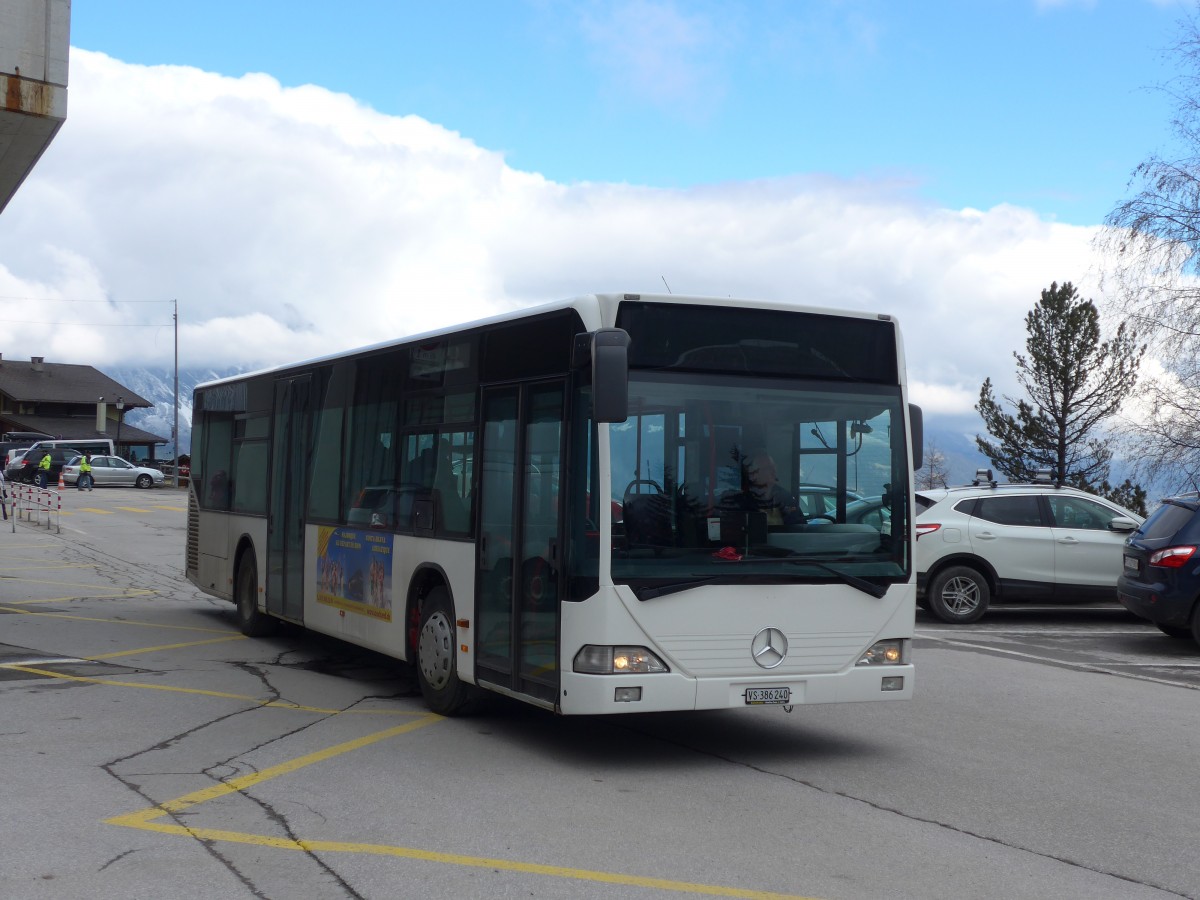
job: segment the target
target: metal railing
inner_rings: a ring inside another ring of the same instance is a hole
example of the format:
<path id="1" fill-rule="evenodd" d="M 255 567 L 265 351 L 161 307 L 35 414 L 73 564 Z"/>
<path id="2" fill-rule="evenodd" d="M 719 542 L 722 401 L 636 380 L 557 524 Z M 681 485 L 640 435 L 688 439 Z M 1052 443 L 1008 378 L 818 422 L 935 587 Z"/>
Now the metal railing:
<path id="1" fill-rule="evenodd" d="M 30 485 L 7 482 L 0 486 L 0 491 L 5 491 L 7 496 L 0 501 L 4 508 L 4 516 L 12 520 L 12 529 L 15 533 L 17 519 L 21 517 L 32 524 L 40 525 L 44 513 L 46 528 L 56 527 L 61 534 L 61 495 L 57 490 Z"/>

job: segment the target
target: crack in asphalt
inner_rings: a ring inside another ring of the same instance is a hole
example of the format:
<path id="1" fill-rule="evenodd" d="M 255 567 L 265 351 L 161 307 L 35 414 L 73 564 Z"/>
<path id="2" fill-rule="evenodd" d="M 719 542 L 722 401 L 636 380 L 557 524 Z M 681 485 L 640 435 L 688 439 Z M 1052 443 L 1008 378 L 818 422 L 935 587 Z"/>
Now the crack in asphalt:
<path id="1" fill-rule="evenodd" d="M 104 863 L 97 871 L 102 872 L 126 857 L 139 852 L 137 849 L 131 849 L 121 853 Z"/>
<path id="2" fill-rule="evenodd" d="M 182 551 L 177 564 L 156 564 L 133 560 L 94 550 L 90 547 L 72 542 L 74 536 L 68 533 L 45 532 L 46 537 L 60 540 L 63 546 L 62 555 L 65 560 L 92 563 L 104 563 L 103 568 L 98 567 L 98 577 L 106 584 L 114 588 L 124 585 L 132 588 L 176 595 L 184 565 Z M 201 593 L 198 589 L 193 589 L 194 599 L 218 600 Z M 87 585 L 80 585 L 80 589 L 86 589 Z"/>
<path id="3" fill-rule="evenodd" d="M 1079 869 L 1132 884 L 1153 889 L 1187 900 L 1197 900 L 1193 895 L 1181 893 L 1164 885 L 1097 868 L 1070 858 L 1038 850 L 931 818 L 917 815 L 844 791 L 825 787 L 811 781 L 730 757 L 713 751 L 697 747 L 650 732 L 637 732 L 645 736 L 654 738 L 666 744 L 688 750 L 697 754 L 742 767 L 812 789 L 828 796 L 833 796 L 864 804 L 875 810 L 892 814 L 909 821 L 930 825 L 1010 849 L 1031 854 L 1040 858 L 1052 860 Z"/>
<path id="4" fill-rule="evenodd" d="M 242 750 L 236 755 L 210 765 L 200 772 L 169 773 L 160 771 L 119 773 L 115 767 L 149 753 L 170 747 L 209 727 L 260 709 L 259 705 L 238 710 L 204 722 L 162 740 L 153 745 L 102 764 L 100 768 L 116 781 L 139 796 L 150 806 L 160 809 L 162 801 L 155 801 L 135 780 L 141 777 L 160 777 L 167 774 L 202 775 L 219 784 L 228 784 L 231 779 L 258 772 L 257 768 L 245 762 L 246 756 L 277 742 L 296 735 L 332 718 L 350 711 L 372 697 L 363 697 L 334 713 L 318 716 L 313 720 Z M 337 883 L 346 897 L 352 900 L 365 900 L 338 871 L 315 852 L 303 846 L 286 815 L 266 801 L 254 796 L 245 789 L 237 789 L 235 793 L 258 807 L 298 847 L 305 856 Z M 197 836 L 184 819 L 197 811 L 186 810 L 163 812 L 197 841 L 256 897 L 266 897 L 253 882 L 250 876 L 240 871 L 236 863 L 219 849 L 220 842 Z M 282 695 L 270 682 L 268 674 L 259 667 L 249 663 L 234 663 L 237 667 L 257 676 L 274 700 L 280 700 Z"/>
<path id="5" fill-rule="evenodd" d="M 265 704 L 283 699 L 281 691 L 272 684 L 269 668 L 290 666 L 282 659 L 295 650 L 282 651 L 277 660 L 263 665 L 237 661 L 230 663 L 258 680 L 267 697 L 260 703 L 209 719 L 143 748 L 100 764 L 100 769 L 151 807 L 159 809 L 162 801 L 156 801 L 138 781 L 142 778 L 174 774 L 202 776 L 222 785 L 248 771 L 258 771 L 244 761 L 246 756 L 279 741 L 289 738 L 380 695 L 359 698 L 339 712 L 316 716 L 313 720 L 240 751 L 237 755 L 209 766 L 200 772 L 122 772 L 117 770 L 145 755 L 174 747 L 206 729 L 259 709 Z M 83 545 L 71 543 L 71 535 L 49 533 L 62 541 L 61 558 L 66 562 L 94 565 L 99 586 L 112 590 L 141 590 L 178 598 L 182 560 L 176 565 L 145 563 L 100 552 Z M 365 900 L 346 879 L 316 853 L 303 847 L 287 816 L 268 802 L 252 795 L 244 788 L 234 792 L 254 804 L 279 829 L 351 900 Z M 190 835 L 254 897 L 269 900 L 268 895 L 256 885 L 252 876 L 242 871 L 234 859 L 222 851 L 220 841 L 199 837 L 185 820 L 198 811 L 186 809 L 178 811 L 162 811 L 166 817 Z M 194 590 L 193 597 L 214 609 L 227 609 L 227 602 Z M 104 862 L 101 872 L 140 850 L 131 849 Z M 114 598 L 102 595 L 95 597 L 82 596 L 66 602 Z M 114 621 L 124 621 L 125 617 L 119 614 L 112 616 Z M 80 593 L 84 594 L 90 585 L 79 585 Z M 2 577 L 20 580 L 15 575 Z"/>
<path id="6" fill-rule="evenodd" d="M 266 900 L 271 899 L 256 888 L 252 882 L 228 859 L 218 851 L 213 841 L 197 837 L 177 812 L 165 811 L 166 815 L 176 824 L 182 828 L 198 843 L 204 848 L 207 853 L 221 865 L 256 897 Z M 117 782 L 138 796 L 145 803 L 157 809 L 160 804 L 130 778 L 137 776 L 124 777 L 112 768 L 118 763 L 135 757 L 146 751 L 139 752 L 102 765 L 99 767 Z M 162 773 L 140 773 L 157 775 Z"/>

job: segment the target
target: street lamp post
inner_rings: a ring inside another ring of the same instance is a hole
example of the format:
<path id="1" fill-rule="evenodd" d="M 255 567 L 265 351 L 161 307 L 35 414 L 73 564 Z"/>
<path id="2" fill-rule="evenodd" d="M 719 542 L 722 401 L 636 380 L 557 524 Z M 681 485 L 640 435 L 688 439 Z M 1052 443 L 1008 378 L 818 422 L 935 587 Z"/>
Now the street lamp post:
<path id="1" fill-rule="evenodd" d="M 117 415 L 116 450 L 116 456 L 124 458 L 121 453 L 121 445 L 120 441 L 122 420 L 123 418 L 124 401 L 123 396 L 119 396 L 116 402 Z"/>

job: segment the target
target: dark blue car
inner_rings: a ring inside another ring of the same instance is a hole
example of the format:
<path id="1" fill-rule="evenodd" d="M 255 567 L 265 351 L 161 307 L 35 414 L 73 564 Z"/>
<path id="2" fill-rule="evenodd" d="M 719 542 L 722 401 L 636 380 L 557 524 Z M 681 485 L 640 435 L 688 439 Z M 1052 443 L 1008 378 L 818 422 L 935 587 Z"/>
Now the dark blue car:
<path id="1" fill-rule="evenodd" d="M 1200 494 L 1192 493 L 1166 500 L 1125 542 L 1122 574 L 1118 580 L 1118 599 L 1131 612 L 1154 623 L 1163 633 L 1176 638 L 1191 638 L 1200 643 L 1200 505 Z"/>

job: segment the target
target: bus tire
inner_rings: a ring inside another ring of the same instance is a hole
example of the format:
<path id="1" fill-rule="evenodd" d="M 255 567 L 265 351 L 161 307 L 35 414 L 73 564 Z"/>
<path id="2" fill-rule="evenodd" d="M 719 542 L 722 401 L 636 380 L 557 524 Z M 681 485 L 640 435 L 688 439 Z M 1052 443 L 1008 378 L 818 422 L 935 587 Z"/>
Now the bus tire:
<path id="1" fill-rule="evenodd" d="M 478 697 L 477 690 L 460 680 L 457 673 L 457 645 L 455 621 L 448 591 L 440 586 L 430 591 L 421 604 L 420 623 L 417 640 L 417 673 L 421 691 L 427 705 L 433 712 L 446 716 L 463 715 L 475 711 Z"/>
<path id="2" fill-rule="evenodd" d="M 973 623 L 983 616 L 989 606 L 991 590 L 986 579 L 978 570 L 968 566 L 948 566 L 931 579 L 926 596 L 930 604 L 929 609 L 934 616 L 944 622 L 955 624 Z"/>
<path id="3" fill-rule="evenodd" d="M 277 620 L 259 611 L 257 604 L 258 590 L 256 557 L 253 550 L 247 550 L 242 556 L 239 562 L 235 582 L 235 601 L 238 623 L 241 633 L 249 637 L 257 637 L 269 634 L 276 630 Z"/>

